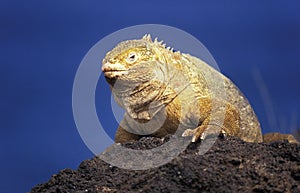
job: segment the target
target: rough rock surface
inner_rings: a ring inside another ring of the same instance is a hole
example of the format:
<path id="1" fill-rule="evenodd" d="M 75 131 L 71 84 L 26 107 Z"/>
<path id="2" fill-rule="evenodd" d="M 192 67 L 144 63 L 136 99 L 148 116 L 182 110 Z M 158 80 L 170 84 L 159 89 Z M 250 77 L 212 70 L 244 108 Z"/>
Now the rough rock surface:
<path id="1" fill-rule="evenodd" d="M 38 185 L 32 189 L 32 193 L 39 192 L 295 192 L 300 192 L 300 144 L 291 144 L 285 141 L 281 142 L 265 143 L 248 143 L 234 137 L 218 138 L 213 146 L 206 154 L 202 155 L 197 154 L 200 142 L 196 143 L 190 144 L 188 148 L 172 161 L 169 163 L 160 167 L 142 171 L 126 170 L 115 167 L 108 164 L 96 157 L 90 160 L 83 161 L 77 170 L 66 169 L 57 174 L 52 176 L 48 182 Z M 162 144 L 164 140 L 152 137 L 143 138 L 138 141 L 125 144 L 128 148 L 139 149 L 152 148 Z"/>

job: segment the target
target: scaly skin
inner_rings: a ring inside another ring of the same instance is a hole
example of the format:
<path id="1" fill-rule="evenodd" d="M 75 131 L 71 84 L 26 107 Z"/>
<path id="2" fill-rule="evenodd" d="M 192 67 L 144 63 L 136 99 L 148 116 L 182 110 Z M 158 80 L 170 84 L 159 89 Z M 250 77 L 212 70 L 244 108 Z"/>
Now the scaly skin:
<path id="1" fill-rule="evenodd" d="M 248 101 L 236 86 L 226 77 L 208 65 L 203 61 L 188 54 L 184 54 L 166 47 L 162 42 L 152 41 L 150 35 L 146 35 L 141 39 L 124 41 L 117 45 L 114 49 L 107 53 L 103 61 L 102 69 L 108 82 L 111 86 L 112 92 L 117 103 L 126 110 L 124 117 L 116 133 L 115 142 L 125 142 L 139 139 L 141 137 L 147 135 L 162 137 L 168 134 L 178 133 L 183 136 L 192 136 L 192 142 L 196 141 L 210 135 L 217 135 L 221 133 L 228 135 L 238 136 L 243 140 L 249 142 L 263 142 L 260 125 L 253 110 Z M 286 139 L 292 142 L 297 142 L 292 135 L 278 135 L 268 134 L 266 141 L 271 137 L 273 141 L 277 139 Z"/>

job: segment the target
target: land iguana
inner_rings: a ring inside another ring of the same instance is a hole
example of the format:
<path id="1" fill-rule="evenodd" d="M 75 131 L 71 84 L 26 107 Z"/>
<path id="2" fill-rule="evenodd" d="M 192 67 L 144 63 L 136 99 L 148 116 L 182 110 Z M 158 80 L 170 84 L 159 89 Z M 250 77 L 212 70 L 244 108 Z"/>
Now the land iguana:
<path id="1" fill-rule="evenodd" d="M 257 142 L 281 140 L 287 140 L 290 142 L 298 142 L 293 136 L 288 134 L 272 133 L 262 136 L 260 124 L 251 106 L 246 98 L 232 81 L 222 74 L 201 60 L 193 56 L 173 50 L 173 48 L 167 47 L 162 41 L 152 40 L 150 35 L 146 34 L 144 38 L 124 41 L 108 52 L 102 62 L 102 67 L 105 77 L 111 88 L 114 98 L 119 105 L 125 109 L 125 115 L 118 128 L 115 137 L 115 142 L 120 143 L 136 140 L 144 136 L 148 136 L 163 137 L 168 134 L 175 134 L 180 127 L 180 135 L 184 137 L 191 136 L 192 143 L 205 138 L 208 136 L 223 134 L 236 136 L 247 142 Z"/>

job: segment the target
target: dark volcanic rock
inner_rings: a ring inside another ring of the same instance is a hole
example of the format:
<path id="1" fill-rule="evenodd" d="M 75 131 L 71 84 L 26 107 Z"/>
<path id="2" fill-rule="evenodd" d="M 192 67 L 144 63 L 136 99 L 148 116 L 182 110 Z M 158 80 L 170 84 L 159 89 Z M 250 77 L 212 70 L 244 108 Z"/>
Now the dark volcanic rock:
<path id="1" fill-rule="evenodd" d="M 218 139 L 210 150 L 202 156 L 198 154 L 199 143 L 190 144 L 189 147 L 171 162 L 157 168 L 139 171 L 122 169 L 110 165 L 96 157 L 92 159 L 82 162 L 77 170 L 72 170 L 68 169 L 62 170 L 58 175 L 53 175 L 47 183 L 38 185 L 32 189 L 32 193 L 39 192 L 295 192 L 300 192 L 300 145 L 286 142 L 276 142 L 268 144 L 262 143 L 248 143 L 234 137 L 230 137 L 223 139 Z M 139 141 L 125 144 L 128 148 L 139 149 L 151 148 L 161 145 L 165 140 L 149 137 L 143 138 Z"/>

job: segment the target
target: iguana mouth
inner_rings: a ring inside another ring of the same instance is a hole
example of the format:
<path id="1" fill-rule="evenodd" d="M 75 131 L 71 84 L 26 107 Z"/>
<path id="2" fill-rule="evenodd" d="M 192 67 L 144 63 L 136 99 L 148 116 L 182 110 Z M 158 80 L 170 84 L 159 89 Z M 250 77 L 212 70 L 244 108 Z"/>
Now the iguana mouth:
<path id="1" fill-rule="evenodd" d="M 110 78 L 116 78 L 120 76 L 128 73 L 127 69 L 122 65 L 120 64 L 116 64 L 106 63 L 102 65 L 102 70 L 104 73 L 105 77 Z"/>
<path id="2" fill-rule="evenodd" d="M 103 72 L 106 74 L 123 74 L 129 72 L 126 70 L 104 70 Z"/>
<path id="3" fill-rule="evenodd" d="M 128 71 L 126 70 L 110 70 L 108 71 L 103 71 L 105 76 L 106 77 L 111 79 L 113 78 L 117 78 L 123 75 L 128 73 Z"/>

